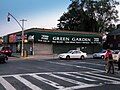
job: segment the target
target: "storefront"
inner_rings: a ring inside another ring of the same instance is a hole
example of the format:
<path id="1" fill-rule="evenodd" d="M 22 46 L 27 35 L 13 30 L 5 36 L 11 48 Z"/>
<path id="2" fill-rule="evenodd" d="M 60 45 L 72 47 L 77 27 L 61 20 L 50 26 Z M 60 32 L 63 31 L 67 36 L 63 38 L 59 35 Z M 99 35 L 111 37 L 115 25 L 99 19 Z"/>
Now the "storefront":
<path id="1" fill-rule="evenodd" d="M 38 54 L 57 54 L 61 53 L 66 52 L 69 50 L 74 49 L 79 49 L 88 53 L 93 53 L 99 51 L 102 47 L 101 42 L 102 44 L 102 39 L 101 35 L 100 35 L 96 33 L 77 32 L 69 31 L 52 30 L 43 29 L 33 28 L 34 29 L 25 30 L 24 43 L 24 49 L 30 54 L 32 50 L 35 55 Z M 21 52 L 21 32 L 16 32 L 18 33 L 10 34 L 8 36 L 8 44 L 10 44 L 13 49 L 14 52 Z"/>

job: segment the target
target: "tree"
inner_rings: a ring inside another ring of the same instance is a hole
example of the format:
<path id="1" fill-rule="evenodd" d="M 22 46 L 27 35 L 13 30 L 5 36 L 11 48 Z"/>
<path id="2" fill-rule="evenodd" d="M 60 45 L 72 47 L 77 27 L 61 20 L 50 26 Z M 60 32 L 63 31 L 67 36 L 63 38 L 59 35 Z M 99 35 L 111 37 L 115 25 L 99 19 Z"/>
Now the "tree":
<path id="1" fill-rule="evenodd" d="M 113 23 L 113 22 L 117 22 L 118 20 L 118 11 L 116 10 L 116 6 L 120 4 L 119 3 L 113 0 L 70 0 L 73 2 L 69 5 L 68 10 L 69 11 L 65 13 L 60 17 L 59 21 L 61 22 L 58 25 L 59 29 L 73 30 L 78 31 L 84 31 L 101 32 L 110 30 L 110 28 L 112 29 L 115 27 L 111 27 L 111 25 L 114 26 Z"/>
<path id="2" fill-rule="evenodd" d="M 95 15 L 96 13 L 95 17 L 98 23 L 98 28 L 99 26 L 98 31 L 99 32 L 108 31 L 112 31 L 110 30 L 113 29 L 115 25 L 112 23 L 115 22 L 119 21 L 118 16 L 118 11 L 116 10 L 116 6 L 120 4 L 119 3 L 113 0 L 101 0 L 96 4 L 96 8 Z"/>

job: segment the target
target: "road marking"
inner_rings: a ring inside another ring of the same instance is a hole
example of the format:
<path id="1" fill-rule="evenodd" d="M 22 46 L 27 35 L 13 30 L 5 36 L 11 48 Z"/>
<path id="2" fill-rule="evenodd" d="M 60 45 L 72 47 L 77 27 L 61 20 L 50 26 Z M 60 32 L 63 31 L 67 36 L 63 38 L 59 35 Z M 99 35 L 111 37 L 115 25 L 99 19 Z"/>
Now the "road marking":
<path id="1" fill-rule="evenodd" d="M 51 74 L 47 74 L 50 76 L 63 80 L 74 84 L 78 84 L 80 86 L 75 86 L 64 88 L 64 89 L 65 90 L 70 90 L 83 88 L 92 87 L 99 86 L 101 85 L 92 84 L 88 84 L 78 81 L 64 77 L 62 77 L 57 75 Z M 59 89 L 59 90 L 63 90 L 63 89 Z M 59 74 L 60 74 L 60 73 L 59 72 Z M 64 72 L 64 74 L 65 74 L 65 73 Z"/>
<path id="2" fill-rule="evenodd" d="M 81 85 L 69 87 L 64 88 L 64 90 L 73 90 L 85 88 L 88 88 L 92 87 L 101 86 L 99 83 L 99 85 L 93 84 L 85 84 L 87 85 L 82 85 L 81 87 Z M 60 89 L 58 90 L 63 90 L 61 89 Z"/>
<path id="3" fill-rule="evenodd" d="M 71 79 L 64 77 L 53 74 L 48 74 L 48 75 L 62 80 L 75 84 L 81 85 L 85 85 L 86 83 L 81 82 Z"/>
<path id="4" fill-rule="evenodd" d="M 103 64 L 99 64 L 95 63 L 83 62 L 77 62 L 81 64 L 81 63 L 84 64 L 82 63 L 87 64 L 100 66 L 106 66 Z"/>
<path id="5" fill-rule="evenodd" d="M 78 78 L 83 79 L 89 81 L 95 81 L 97 80 L 87 78 L 85 77 L 78 76 L 67 73 L 64 73 L 64 75 L 71 76 L 75 78 Z"/>
<path id="6" fill-rule="evenodd" d="M 97 71 L 102 72 L 105 70 L 96 69 L 88 67 L 75 65 L 68 64 L 55 62 L 49 61 L 45 61 L 50 63 L 57 64 L 66 66 L 70 66 L 80 68 L 88 69 Z"/>
<path id="7" fill-rule="evenodd" d="M 28 73 L 22 74 L 18 74 L 6 75 L 1 75 L 0 77 L 9 77 L 17 75 L 20 76 L 26 75 L 39 74 L 46 74 L 55 73 L 59 74 L 60 73 L 76 73 L 74 72 L 43 72 L 39 73 Z"/>
<path id="8" fill-rule="evenodd" d="M 102 75 L 89 72 L 84 72 L 86 73 L 94 75 L 101 77 L 112 79 L 119 81 L 120 81 L 120 79 L 118 78 L 113 77 L 109 76 Z M 120 82 L 118 83 L 119 85 L 120 83 Z"/>
<path id="9" fill-rule="evenodd" d="M 5 78 L 0 77 L 0 82 L 4 87 L 6 90 L 16 90 L 11 84 L 4 79 Z"/>
<path id="10" fill-rule="evenodd" d="M 76 72 L 75 74 L 80 75 L 86 76 L 91 78 L 95 78 L 100 80 L 109 81 L 112 83 L 110 84 L 120 84 L 120 82 L 114 80 L 108 79 L 107 80 L 104 76 L 104 79 L 103 77 L 93 76 L 96 74 L 92 73 L 91 74 L 91 75 L 84 74 Z"/>
<path id="11" fill-rule="evenodd" d="M 33 90 L 43 90 L 37 86 L 33 84 L 27 80 L 23 78 L 18 75 L 14 75 L 16 76 L 12 76 L 27 86 Z M 8 90 L 12 90 L 14 89 L 10 89 Z"/>
<path id="12" fill-rule="evenodd" d="M 102 64 L 93 63 L 85 62 L 76 62 L 78 63 L 82 64 L 81 63 L 93 65 L 99 66 L 103 66 L 104 68 L 105 64 L 106 63 Z M 116 68 L 117 68 L 117 66 L 113 66 Z"/>
<path id="13" fill-rule="evenodd" d="M 64 89 L 64 87 L 55 82 L 49 80 L 39 76 L 34 74 L 29 75 L 47 84 L 59 89 Z"/>
<path id="14" fill-rule="evenodd" d="M 29 75 L 30 76 L 45 83 L 50 86 L 54 87 L 59 90 L 71 90 L 85 88 L 92 87 L 101 86 L 105 84 L 120 84 L 120 79 L 115 77 L 109 76 L 98 74 L 96 74 L 100 71 L 95 71 L 91 72 L 55 72 L 39 73 L 32 73 L 24 74 L 8 75 L 4 75 L 0 76 L 0 83 L 4 86 L 6 90 L 16 90 L 11 84 L 4 79 L 4 77 L 13 77 L 15 78 L 27 86 L 33 90 L 43 90 L 40 87 L 39 85 L 39 87 L 33 84 L 29 81 L 25 79 L 22 77 L 21 76 Z M 62 80 L 70 83 L 75 84 L 74 86 L 66 87 L 63 85 L 61 86 L 58 81 L 58 83 L 57 83 L 48 79 L 44 78 L 41 76 L 39 76 L 44 74 L 50 76 L 56 79 L 57 81 L 57 79 L 61 79 Z M 88 81 L 92 81 L 91 84 L 86 83 L 85 84 L 83 80 L 82 82 L 77 80 L 68 78 L 67 76 L 70 76 L 76 78 L 81 79 L 81 78 Z M 96 82 L 94 81 L 98 81 L 98 83 L 102 81 L 99 81 L 100 80 L 104 81 L 104 83 L 100 84 L 94 84 Z M 60 75 L 66 75 L 66 77 L 62 76 Z M 95 79 L 99 79 L 99 80 L 95 80 Z M 93 82 L 93 85 L 92 83 Z"/>

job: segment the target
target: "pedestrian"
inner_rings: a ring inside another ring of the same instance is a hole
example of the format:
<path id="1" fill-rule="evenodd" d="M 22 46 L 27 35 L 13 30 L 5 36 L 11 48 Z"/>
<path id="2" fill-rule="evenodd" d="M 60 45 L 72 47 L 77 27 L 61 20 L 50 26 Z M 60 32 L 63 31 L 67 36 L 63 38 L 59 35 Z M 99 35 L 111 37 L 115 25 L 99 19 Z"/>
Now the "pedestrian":
<path id="1" fill-rule="evenodd" d="M 30 55 L 33 55 L 33 49 L 34 48 L 30 47 Z"/>
<path id="2" fill-rule="evenodd" d="M 105 64 L 107 64 L 107 68 L 106 73 L 109 73 L 112 69 L 112 72 L 110 73 L 114 74 L 114 69 L 113 60 L 112 53 L 110 49 L 107 49 L 105 56 L 105 59 L 107 63 Z"/>

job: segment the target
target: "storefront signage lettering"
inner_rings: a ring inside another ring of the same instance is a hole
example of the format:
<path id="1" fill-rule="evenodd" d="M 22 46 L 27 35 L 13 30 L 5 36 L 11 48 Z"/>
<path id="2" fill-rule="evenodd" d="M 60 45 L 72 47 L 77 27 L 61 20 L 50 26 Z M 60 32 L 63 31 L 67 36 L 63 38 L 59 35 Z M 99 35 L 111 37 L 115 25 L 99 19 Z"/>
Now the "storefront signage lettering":
<path id="1" fill-rule="evenodd" d="M 102 39 L 103 38 L 98 36 L 94 37 L 94 35 L 92 36 L 87 35 L 89 36 L 84 36 L 80 37 L 82 36 L 68 35 L 61 35 L 63 34 L 59 35 L 60 34 L 57 35 L 52 33 L 51 35 L 50 33 L 46 34 L 48 33 L 44 34 L 39 33 L 37 34 L 33 35 L 35 34 L 31 34 L 27 35 L 27 33 L 24 38 L 28 40 L 28 41 L 33 40 L 36 42 L 40 42 L 51 43 L 70 43 L 85 44 L 101 44 Z M 11 34 L 13 35 L 9 35 L 9 43 L 11 43 L 20 42 L 21 40 L 21 35 Z"/>
<path id="2" fill-rule="evenodd" d="M 56 41 L 69 41 L 70 40 L 69 37 L 53 37 L 52 39 Z"/>
<path id="3" fill-rule="evenodd" d="M 96 37 L 97 38 L 93 37 L 79 37 L 75 36 L 77 37 L 73 36 L 74 37 L 70 36 L 65 37 L 63 36 L 55 36 L 45 35 L 41 35 L 41 37 L 37 40 L 40 42 L 46 42 L 59 43 L 72 43 L 85 44 L 96 44 L 96 43 L 100 44 L 101 42 L 100 43 L 100 38 Z"/>
<path id="4" fill-rule="evenodd" d="M 49 36 L 47 35 L 41 35 L 41 39 L 44 40 L 48 40 L 49 38 Z"/>
<path id="5" fill-rule="evenodd" d="M 72 41 L 76 41 L 74 42 L 78 41 L 76 42 L 81 41 L 90 42 L 92 40 L 89 38 L 78 38 L 74 37 L 73 36 Z"/>
<path id="6" fill-rule="evenodd" d="M 99 42 L 99 38 L 94 38 L 94 42 Z"/>

